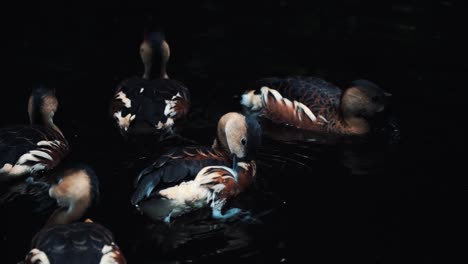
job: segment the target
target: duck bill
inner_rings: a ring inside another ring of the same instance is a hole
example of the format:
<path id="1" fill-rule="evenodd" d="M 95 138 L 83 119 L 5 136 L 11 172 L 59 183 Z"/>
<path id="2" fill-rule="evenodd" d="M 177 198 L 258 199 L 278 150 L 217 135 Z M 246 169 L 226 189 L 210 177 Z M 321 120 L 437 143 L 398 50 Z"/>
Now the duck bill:
<path id="1" fill-rule="evenodd" d="M 238 162 L 238 158 L 236 154 L 233 154 L 232 158 L 233 162 L 232 170 L 233 169 L 235 171 L 237 171 Z"/>

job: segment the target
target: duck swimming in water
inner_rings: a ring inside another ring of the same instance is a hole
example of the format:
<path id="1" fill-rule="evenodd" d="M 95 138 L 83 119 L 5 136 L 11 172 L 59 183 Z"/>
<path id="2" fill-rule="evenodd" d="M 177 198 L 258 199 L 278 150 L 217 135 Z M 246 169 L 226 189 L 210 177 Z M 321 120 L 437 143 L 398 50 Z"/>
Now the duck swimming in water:
<path id="1" fill-rule="evenodd" d="M 89 208 L 95 204 L 99 198 L 99 183 L 93 170 L 85 165 L 75 164 L 61 171 L 48 176 L 49 181 L 41 179 L 41 184 L 36 184 L 29 186 L 25 183 L 14 189 L 21 192 L 11 193 L 8 197 L 11 203 L 20 197 L 25 197 L 38 203 L 34 211 L 48 212 L 52 207 L 57 207 L 50 216 L 43 228 L 34 236 L 31 245 L 31 249 L 25 259 L 25 263 L 43 264 L 64 263 L 113 263 L 124 264 L 126 261 L 115 241 L 111 232 L 102 226 L 89 221 L 83 222 L 75 222 L 83 217 Z M 55 201 L 55 205 L 50 201 Z"/>
<path id="2" fill-rule="evenodd" d="M 242 115 L 238 113 L 231 112 L 224 115 L 220 118 L 217 128 L 217 135 L 212 147 L 198 146 L 191 146 L 176 148 L 163 155 L 152 164 L 141 172 L 136 180 L 136 189 L 131 199 L 133 205 L 153 219 L 170 222 L 171 218 L 184 214 L 195 209 L 210 205 L 213 209 L 213 218 L 225 218 L 235 215 L 239 210 L 233 209 L 223 214 L 221 210 L 226 201 L 230 198 L 235 196 L 249 186 L 257 172 L 254 159 L 257 148 L 260 142 L 261 131 L 258 122 L 253 118 Z"/>
<path id="3" fill-rule="evenodd" d="M 190 107 L 190 91 L 180 82 L 169 78 L 166 71 L 166 65 L 170 56 L 170 49 L 163 33 L 159 32 L 153 32 L 146 35 L 140 47 L 140 54 L 145 69 L 142 77 L 133 77 L 124 81 L 118 86 L 111 104 L 111 114 L 115 121 L 122 135 L 151 135 L 155 134 L 162 135 L 172 130 L 177 121 L 186 116 Z"/>
<path id="4" fill-rule="evenodd" d="M 1 194 L 0 201 L 2 205 L 9 203 L 13 204 L 18 200 L 28 200 L 35 205 L 34 211 L 39 214 L 53 210 L 44 226 L 47 227 L 59 224 L 67 224 L 79 220 L 93 204 L 95 204 L 99 198 L 99 183 L 94 171 L 88 166 L 81 164 L 69 165 L 65 168 L 40 176 L 35 182 L 24 181 L 14 184 L 5 192 Z"/>
<path id="5" fill-rule="evenodd" d="M 125 264 L 126 260 L 116 243 L 112 232 L 100 224 L 94 223 L 89 219 L 84 222 L 79 222 L 63 225 L 57 225 L 43 229 L 36 234 L 32 240 L 31 245 L 31 249 L 25 259 L 25 264 L 43 264 L 66 263 L 72 264 L 85 263 L 116 264 Z"/>
<path id="6" fill-rule="evenodd" d="M 69 144 L 58 127 L 54 124 L 53 119 L 55 113 L 58 107 L 58 102 L 53 89 L 41 86 L 33 90 L 28 102 L 28 109 L 30 125 L 22 125 L 4 128 L 0 129 L 0 182 L 17 179 L 27 176 L 34 177 L 42 172 L 48 171 L 56 167 L 69 152 Z"/>
<path id="7" fill-rule="evenodd" d="M 388 94 L 375 84 L 366 80 L 354 80 L 347 89 L 343 90 L 332 84 L 316 77 L 308 77 L 294 76 L 285 78 L 267 78 L 259 80 L 257 86 L 261 89 L 247 91 L 242 95 L 241 104 L 251 112 L 256 112 L 275 123 L 291 126 L 302 129 L 333 134 L 356 135 L 366 135 L 370 129 L 368 120 L 377 113 L 384 110 Z"/>

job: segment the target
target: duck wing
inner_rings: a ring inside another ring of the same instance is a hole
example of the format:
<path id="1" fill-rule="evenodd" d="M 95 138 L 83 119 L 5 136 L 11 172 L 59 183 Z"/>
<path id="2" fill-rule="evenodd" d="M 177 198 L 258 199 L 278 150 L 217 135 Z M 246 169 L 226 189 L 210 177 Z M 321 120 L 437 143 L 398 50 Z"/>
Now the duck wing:
<path id="1" fill-rule="evenodd" d="M 230 165 L 230 158 L 215 150 L 208 147 L 191 146 L 173 149 L 159 158 L 152 164 L 143 170 L 138 176 L 135 182 L 136 189 L 131 199 L 132 204 L 136 205 L 143 200 L 151 196 L 154 191 L 162 189 L 179 184 L 183 181 L 193 180 L 201 169 L 207 166 L 216 165 Z"/>
<path id="2" fill-rule="evenodd" d="M 14 177 L 19 177 L 30 174 L 34 176 L 40 172 L 52 169 L 57 166 L 60 162 L 69 152 L 69 145 L 65 138 L 59 133 L 52 129 L 36 126 L 14 126 L 16 127 L 5 128 L 0 130 L 0 180 L 5 180 Z"/>
<path id="3" fill-rule="evenodd" d="M 34 260 L 40 257 L 48 259 L 50 263 L 116 263 L 121 264 L 126 263 L 125 259 L 116 244 L 113 234 L 106 228 L 101 225 L 95 223 L 81 222 L 64 225 L 58 225 L 39 231 L 34 237 L 31 244 L 31 250 L 26 259 L 26 263 L 35 263 Z M 107 258 L 114 261 L 106 262 L 102 261 Z"/>
<path id="4" fill-rule="evenodd" d="M 266 86 L 279 92 L 283 97 L 288 99 L 291 101 L 296 101 L 301 103 L 308 107 L 315 115 L 321 115 L 328 119 L 330 113 L 334 113 L 339 106 L 342 90 L 336 86 L 320 78 L 315 77 L 295 76 L 283 78 L 270 77 L 272 78 L 265 78 L 258 81 L 256 87 Z"/>

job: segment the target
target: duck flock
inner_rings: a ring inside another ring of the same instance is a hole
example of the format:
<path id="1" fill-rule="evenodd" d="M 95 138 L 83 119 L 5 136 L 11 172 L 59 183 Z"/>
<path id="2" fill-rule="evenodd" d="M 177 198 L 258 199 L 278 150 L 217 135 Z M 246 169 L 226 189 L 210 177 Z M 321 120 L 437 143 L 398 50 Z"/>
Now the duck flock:
<path id="1" fill-rule="evenodd" d="M 256 159 L 263 135 L 263 119 L 278 127 L 291 127 L 300 131 L 309 131 L 327 137 L 363 138 L 369 135 L 372 130 L 371 119 L 385 108 L 389 94 L 368 80 L 354 80 L 349 86 L 342 89 L 320 78 L 308 76 L 259 78 L 252 90 L 239 91 L 242 113 L 236 112 L 221 113 L 210 145 L 197 145 L 188 140 L 186 144 L 171 147 L 161 153 L 153 153 L 155 158 L 145 167 L 138 168 L 140 172 L 134 175 L 133 193 L 126 200 L 145 217 L 156 223 L 170 225 L 175 219 L 201 208 L 209 208 L 211 218 L 221 222 L 244 213 L 242 209 L 231 206 L 229 202 L 253 186 L 257 177 L 258 165 Z M 78 161 L 68 162 L 63 161 L 73 150 L 54 118 L 60 99 L 56 97 L 55 90 L 45 86 L 40 86 L 33 89 L 28 102 L 29 124 L 0 128 L 0 203 L 2 207 L 13 206 L 20 200 L 32 201 L 34 206 L 30 208 L 32 214 L 47 215 L 46 220 L 35 231 L 36 235 L 31 237 L 30 252 L 24 252 L 24 263 L 126 263 L 125 252 L 121 251 L 111 231 L 106 227 L 106 223 L 96 223 L 84 215 L 98 202 L 100 194 L 99 177 L 91 167 Z M 166 66 L 170 56 L 170 48 L 162 32 L 152 32 L 145 35 L 140 48 L 140 54 L 144 67 L 144 75 L 123 80 L 115 91 L 109 109 L 116 128 L 124 139 L 134 143 L 142 137 L 146 137 L 159 144 L 178 134 L 180 122 L 191 122 L 187 117 L 191 110 L 190 88 L 168 76 Z"/>

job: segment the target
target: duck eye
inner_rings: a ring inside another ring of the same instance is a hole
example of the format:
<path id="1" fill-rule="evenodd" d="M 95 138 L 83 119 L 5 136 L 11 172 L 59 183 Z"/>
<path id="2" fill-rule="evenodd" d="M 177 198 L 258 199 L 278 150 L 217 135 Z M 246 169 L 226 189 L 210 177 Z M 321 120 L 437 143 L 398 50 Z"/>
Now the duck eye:
<path id="1" fill-rule="evenodd" d="M 244 138 L 241 139 L 241 144 L 244 145 L 246 145 L 246 139 Z"/>
<path id="2" fill-rule="evenodd" d="M 380 100 L 379 96 L 374 96 L 370 99 L 374 102 L 376 102 L 380 101 Z"/>

